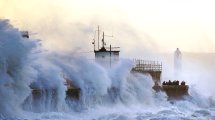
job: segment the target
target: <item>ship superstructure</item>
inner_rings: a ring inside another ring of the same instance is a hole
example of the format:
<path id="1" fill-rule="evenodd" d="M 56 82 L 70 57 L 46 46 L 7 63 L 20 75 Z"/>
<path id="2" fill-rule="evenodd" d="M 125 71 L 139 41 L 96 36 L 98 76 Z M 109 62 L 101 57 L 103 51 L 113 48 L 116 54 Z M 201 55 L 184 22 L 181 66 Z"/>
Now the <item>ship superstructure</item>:
<path id="1" fill-rule="evenodd" d="M 105 68 L 110 68 L 118 63 L 119 59 L 119 54 L 120 50 L 119 49 L 118 51 L 119 47 L 112 47 L 111 45 L 108 47 L 106 47 L 105 39 L 105 35 L 103 31 L 102 36 L 101 42 L 102 44 L 101 48 L 99 43 L 100 39 L 100 30 L 98 25 L 98 28 L 97 33 L 98 37 L 97 41 L 98 39 L 97 45 L 98 43 L 98 49 L 95 48 L 95 44 L 96 44 L 95 38 L 93 39 L 94 41 L 92 42 L 94 46 L 95 59 L 96 63 L 97 63 L 104 67 Z"/>

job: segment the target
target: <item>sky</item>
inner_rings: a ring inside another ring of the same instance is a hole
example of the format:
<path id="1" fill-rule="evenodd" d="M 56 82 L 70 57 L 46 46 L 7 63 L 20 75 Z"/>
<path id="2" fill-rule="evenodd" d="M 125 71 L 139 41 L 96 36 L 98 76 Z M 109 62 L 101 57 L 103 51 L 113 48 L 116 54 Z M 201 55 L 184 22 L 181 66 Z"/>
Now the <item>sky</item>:
<path id="1" fill-rule="evenodd" d="M 84 52 L 93 51 L 93 47 L 92 43 L 98 24 L 102 31 L 105 31 L 105 35 L 114 36 L 112 37 L 105 37 L 107 45 L 119 46 L 124 55 L 129 55 L 138 56 L 156 52 L 163 53 L 173 53 L 176 48 L 180 48 L 180 50 L 184 52 L 207 53 L 211 53 L 215 52 L 215 5 L 215 1 L 211 0 L 0 0 L 0 18 L 5 19 L 9 19 L 13 25 L 23 30 L 28 30 L 32 33 L 32 37 L 38 38 L 42 40 L 42 43 L 45 48 L 50 50 L 75 51 Z"/>

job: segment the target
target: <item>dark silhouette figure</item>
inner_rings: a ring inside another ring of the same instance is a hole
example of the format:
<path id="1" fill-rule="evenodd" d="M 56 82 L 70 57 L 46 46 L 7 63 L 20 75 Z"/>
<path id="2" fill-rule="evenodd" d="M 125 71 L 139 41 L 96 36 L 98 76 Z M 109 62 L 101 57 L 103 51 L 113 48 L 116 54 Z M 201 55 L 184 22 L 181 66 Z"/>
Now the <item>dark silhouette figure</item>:
<path id="1" fill-rule="evenodd" d="M 180 85 L 180 84 L 179 80 L 175 80 L 173 81 L 170 80 L 166 82 L 165 80 L 162 84 L 163 85 Z M 185 85 L 185 82 L 183 81 L 182 80 L 181 85 Z"/>
<path id="2" fill-rule="evenodd" d="M 168 85 L 172 85 L 171 79 L 170 81 L 169 79 Z"/>
<path id="3" fill-rule="evenodd" d="M 187 84 L 183 81 L 182 80 L 181 85 L 185 85 Z"/>
<path id="4" fill-rule="evenodd" d="M 176 80 L 174 80 L 173 83 L 173 85 L 176 85 Z"/>
<path id="5" fill-rule="evenodd" d="M 173 85 L 179 85 L 179 81 L 178 80 L 174 80 L 173 83 Z"/>
<path id="6" fill-rule="evenodd" d="M 179 85 L 179 81 L 177 79 L 176 84 Z"/>

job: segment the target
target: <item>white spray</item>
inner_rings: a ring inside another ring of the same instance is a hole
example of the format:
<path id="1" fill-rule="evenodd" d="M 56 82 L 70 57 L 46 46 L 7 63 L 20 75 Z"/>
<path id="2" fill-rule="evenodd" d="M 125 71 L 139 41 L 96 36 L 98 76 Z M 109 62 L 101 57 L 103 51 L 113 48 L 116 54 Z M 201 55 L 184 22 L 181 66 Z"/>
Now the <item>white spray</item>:
<path id="1" fill-rule="evenodd" d="M 16 29 L 11 26 L 8 22 L 10 22 L 7 20 L 0 20 L 0 68 L 0 96 L 1 100 L 0 105 L 0 111 L 1 115 L 5 116 L 13 114 L 19 114 L 20 110 L 19 111 L 20 106 L 27 96 L 29 95 L 30 91 L 29 85 L 33 79 L 34 78 L 34 74 L 30 72 L 32 72 L 28 59 L 29 55 L 34 47 L 35 47 L 37 43 L 36 42 L 31 40 L 27 40 L 21 36 L 20 32 Z"/>

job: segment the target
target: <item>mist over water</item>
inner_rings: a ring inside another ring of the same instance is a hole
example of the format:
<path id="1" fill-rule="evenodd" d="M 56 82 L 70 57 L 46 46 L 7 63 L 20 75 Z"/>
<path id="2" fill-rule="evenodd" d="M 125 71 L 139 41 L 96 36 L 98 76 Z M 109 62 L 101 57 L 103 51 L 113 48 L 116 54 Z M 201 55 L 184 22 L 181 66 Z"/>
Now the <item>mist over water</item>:
<path id="1" fill-rule="evenodd" d="M 163 93 L 157 93 L 151 88 L 154 84 L 151 77 L 148 75 L 136 74 L 129 73 L 133 65 L 132 61 L 128 59 L 121 59 L 117 65 L 110 69 L 106 69 L 92 61 L 87 60 L 86 58 L 77 56 L 73 53 L 54 53 L 50 51 L 44 51 L 38 40 L 23 38 L 19 30 L 10 25 L 8 20 L 0 20 L 0 118 L 16 120 L 25 119 L 33 120 L 38 119 L 45 120 L 49 119 L 76 120 L 88 120 L 92 119 L 101 120 L 141 120 L 148 119 L 152 120 L 165 119 L 177 119 L 181 120 L 190 119 L 215 119 L 215 108 L 214 95 L 212 86 L 205 84 L 196 84 L 200 81 L 210 82 L 212 83 L 214 76 L 205 70 L 209 70 L 195 63 L 183 62 L 186 66 L 182 66 L 182 79 L 187 81 L 190 86 L 189 92 L 190 96 L 185 98 L 185 100 L 171 102 L 167 101 L 167 96 Z M 81 93 L 80 100 L 66 100 L 66 92 L 67 88 L 64 84 L 65 78 L 73 82 L 77 87 L 81 88 Z M 33 88 L 38 88 L 43 90 L 47 89 L 46 95 L 42 96 L 41 101 L 33 102 L 30 85 Z M 162 77 L 164 80 L 171 79 L 175 79 L 171 70 L 171 66 L 168 66 L 168 61 L 167 59 L 163 69 L 164 73 Z M 56 89 L 56 94 L 53 95 L 51 89 Z M 210 90 L 204 90 L 206 86 Z M 188 59 L 182 59 L 186 61 Z"/>

